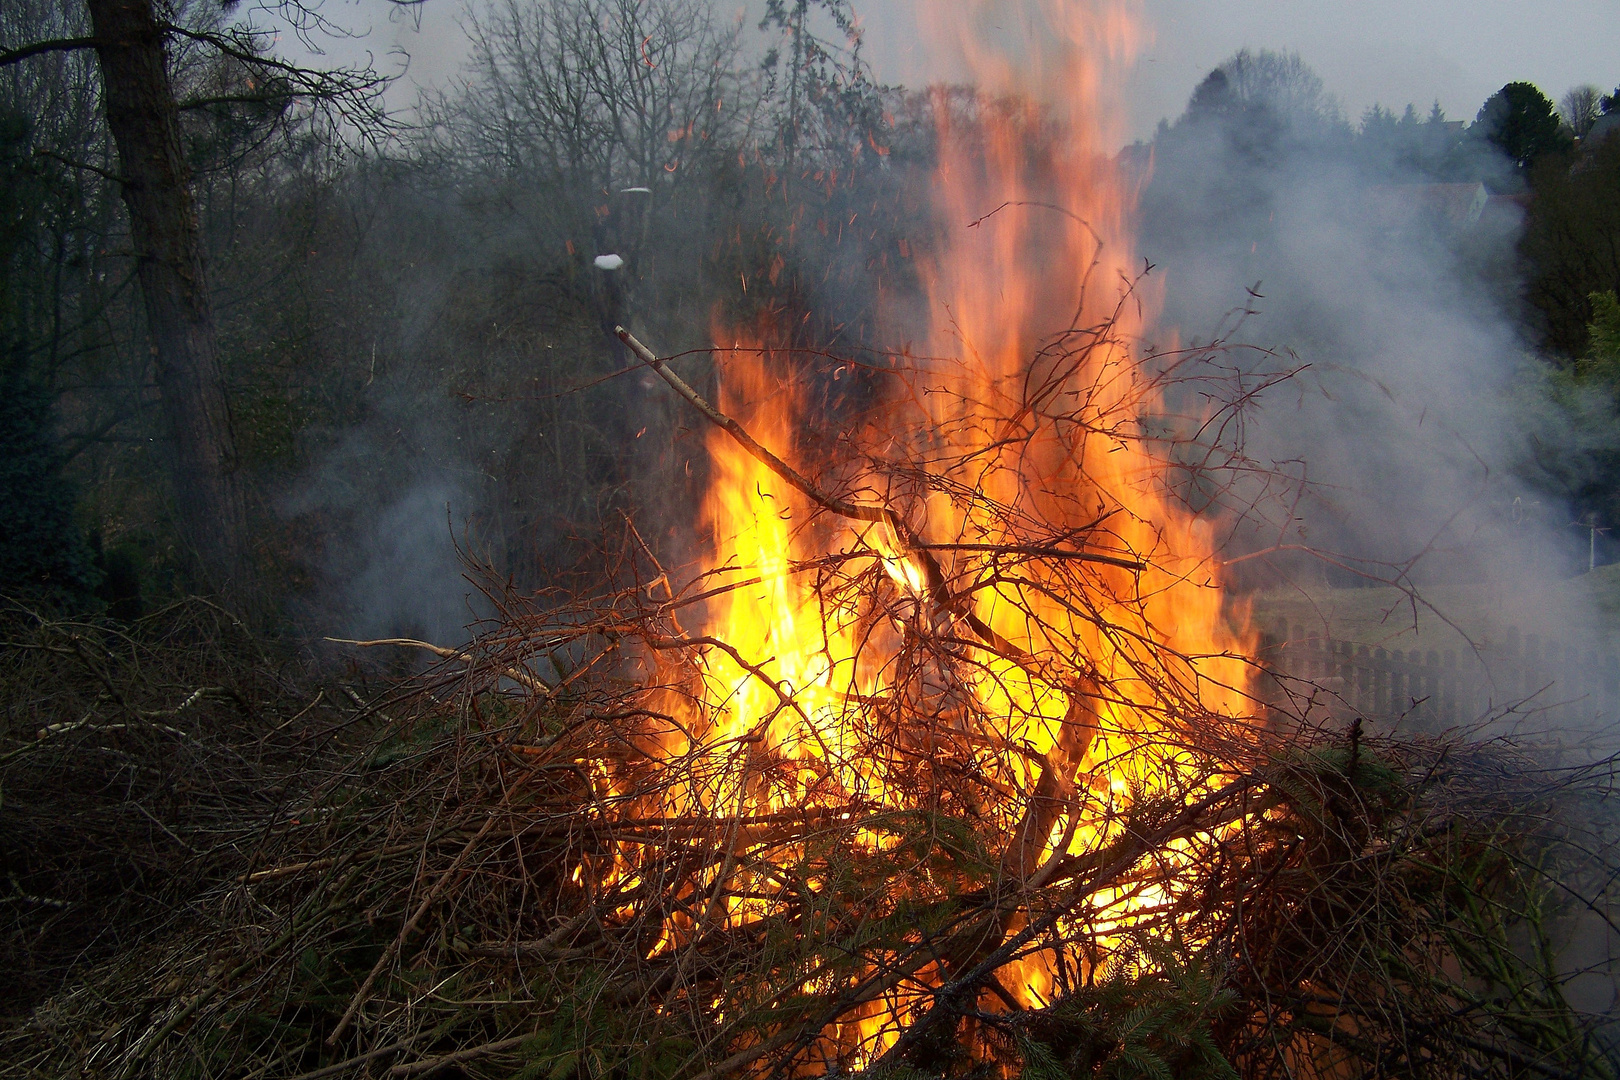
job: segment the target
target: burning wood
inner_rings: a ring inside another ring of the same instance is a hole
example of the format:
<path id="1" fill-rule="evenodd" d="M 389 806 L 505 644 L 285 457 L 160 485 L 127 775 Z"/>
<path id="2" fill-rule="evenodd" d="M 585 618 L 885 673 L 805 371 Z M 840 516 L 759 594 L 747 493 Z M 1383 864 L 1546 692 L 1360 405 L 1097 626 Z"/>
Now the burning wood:
<path id="1" fill-rule="evenodd" d="M 1178 646 L 1189 626 L 1160 627 L 1155 604 L 1203 590 L 1171 550 L 1131 545 L 1130 507 L 1032 494 L 1015 504 L 992 499 L 919 425 L 873 429 L 922 431 L 925 460 L 891 439 L 806 471 L 790 466 L 792 434 L 737 390 L 778 358 L 761 347 L 723 377 L 715 427 L 711 558 L 684 572 L 627 523 L 616 583 L 583 597 L 520 598 L 490 586 L 501 616 L 466 649 L 430 648 L 444 663 L 387 703 L 386 745 L 314 779 L 303 811 L 234 876 L 217 930 L 140 965 L 139 981 L 96 983 L 52 1007 L 118 1016 L 94 1052 L 120 1075 L 169 1075 L 203 1053 L 213 1073 L 316 1077 L 376 1068 L 398 1077 L 432 1073 L 773 1078 L 853 1073 L 957 1076 L 1051 1069 L 1089 1077 L 1133 1069 L 1179 1076 L 1613 1075 L 1600 1036 L 1563 1005 L 1556 962 L 1527 966 L 1515 953 L 1526 931 L 1551 934 L 1562 896 L 1603 897 L 1612 769 L 1550 770 L 1513 750 L 1316 728 L 1247 696 L 1256 668 L 1238 656 Z M 1162 393 L 1175 358 L 1139 362 L 1140 384 Z M 1084 520 L 1043 518 L 1041 508 L 1079 503 Z M 1123 425 L 1098 414 L 1077 427 L 1117 433 Z M 177 989 L 153 1005 L 154 979 Z"/>
<path id="2" fill-rule="evenodd" d="M 1547 930 L 1553 887 L 1615 880 L 1587 854 L 1613 830 L 1607 810 L 1574 827 L 1611 786 L 1603 771 L 1537 772 L 1513 752 L 1317 728 L 1265 699 L 1253 634 L 1222 592 L 1216 522 L 1253 511 L 1271 475 L 1231 434 L 1256 391 L 1283 376 L 1218 364 L 1220 349 L 1158 352 L 1144 345 L 1152 310 L 1129 244 L 1129 182 L 1102 151 L 1097 41 L 1123 49 L 1131 35 L 1120 11 L 1086 9 L 1028 46 L 1025 68 L 1053 77 L 1072 113 L 1056 120 L 1006 63 L 980 74 L 998 123 L 971 126 L 938 95 L 940 240 L 924 273 L 932 317 L 921 347 L 860 367 L 860 390 L 839 412 L 812 404 L 821 373 L 754 328 L 716 327 L 719 393 L 711 402 L 623 327 L 619 339 L 710 425 L 699 552 L 656 551 L 629 518 L 611 579 L 583 595 L 520 597 L 489 584 L 497 616 L 466 649 L 388 638 L 444 660 L 390 709 L 386 744 L 314 786 L 317 823 L 278 833 L 222 900 L 254 931 L 169 957 L 178 986 L 207 985 L 154 1008 L 145 997 L 105 1043 L 123 1076 L 182 1063 L 174 1033 L 213 1024 L 204 1073 L 323 1076 L 387 1065 L 392 1074 L 721 1077 L 1070 1075 L 1095 1076 L 1615 1075 L 1601 1040 L 1562 1004 L 1555 963 L 1514 960 L 1524 929 Z M 299 1028 L 305 1050 L 257 1058 L 244 1032 L 260 1022 Z M 269 1013 L 287 984 L 318 988 L 321 1006 Z"/>
<path id="3" fill-rule="evenodd" d="M 1442 961 L 1408 954 L 1423 932 L 1449 941 L 1445 907 L 1458 879 L 1421 869 L 1459 823 L 1498 818 L 1517 795 L 1465 768 L 1442 803 L 1423 793 L 1454 751 L 1277 725 L 1230 672 L 1209 686 L 1202 673 L 1244 660 L 1174 648 L 1140 591 L 1198 587 L 1126 541 L 1128 507 L 1103 505 L 1077 526 L 1039 517 L 1040 498 L 1009 506 L 959 482 L 937 444 L 925 468 L 892 441 L 806 476 L 752 431 L 760 423 L 790 447 L 779 417 L 734 418 L 750 402 L 730 388 L 771 362 L 764 348 L 733 353 L 754 364 L 721 381 L 735 406 L 713 406 L 626 333 L 626 340 L 741 453 L 716 456 L 715 567 L 680 576 L 628 527 L 621 588 L 537 610 L 511 597 L 498 627 L 465 650 L 444 650 L 456 674 L 428 679 L 466 705 L 450 759 L 400 774 L 423 792 L 482 777 L 451 829 L 432 834 L 433 861 L 392 887 L 416 895 L 328 1037 L 403 1056 L 400 1075 L 515 1053 L 550 1067 L 601 1057 L 588 1071 L 655 1068 L 673 1075 L 770 1077 L 910 1067 L 935 1076 L 1056 1056 L 1099 1062 L 1146 1054 L 1174 1073 L 1280 1066 L 1332 1076 L 1340 1063 L 1464 1046 L 1455 1020 L 1420 1045 L 1371 1019 L 1383 994 Z M 525 1038 L 498 1024 L 481 1042 L 439 1047 L 412 1004 L 413 964 L 515 989 L 554 1019 Z M 1132 993 L 1175 1015 L 1162 1037 L 1118 1031 L 1099 1001 Z M 354 889 L 350 863 L 306 859 L 255 879 L 262 888 L 295 888 L 303 866 L 340 893 Z M 1428 1023 L 1453 1014 L 1455 987 L 1417 995 Z M 1522 1042 L 1469 1049 L 1472 1066 L 1524 1056 Z M 1354 987 L 1377 973 L 1377 989 L 1324 1011 L 1327 987 Z M 1365 905 L 1403 912 L 1398 920 L 1362 918 Z M 941 536 L 939 520 L 981 524 Z M 342 843 L 361 860 L 367 845 L 357 834 Z M 405 819 L 372 834 L 396 838 Z M 1355 945 L 1319 951 L 1346 934 Z"/>

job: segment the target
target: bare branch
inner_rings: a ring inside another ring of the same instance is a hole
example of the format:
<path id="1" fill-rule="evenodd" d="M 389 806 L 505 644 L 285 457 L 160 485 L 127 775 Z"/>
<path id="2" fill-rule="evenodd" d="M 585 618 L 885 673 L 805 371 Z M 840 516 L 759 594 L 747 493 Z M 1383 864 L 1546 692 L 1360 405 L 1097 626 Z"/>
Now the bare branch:
<path id="1" fill-rule="evenodd" d="M 98 40 L 92 37 L 78 37 L 80 38 L 58 39 L 38 42 L 10 50 L 0 49 L 0 67 L 4 67 L 35 56 L 59 52 L 74 51 L 97 48 Z"/>

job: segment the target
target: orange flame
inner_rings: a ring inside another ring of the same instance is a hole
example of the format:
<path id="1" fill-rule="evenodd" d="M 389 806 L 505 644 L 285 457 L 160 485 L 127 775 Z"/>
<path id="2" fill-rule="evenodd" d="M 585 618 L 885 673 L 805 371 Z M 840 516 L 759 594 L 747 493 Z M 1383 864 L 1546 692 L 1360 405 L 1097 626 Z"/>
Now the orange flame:
<path id="1" fill-rule="evenodd" d="M 1141 339 L 1155 314 L 1131 238 L 1137 184 L 1108 149 L 1119 146 L 1124 125 L 1117 92 L 1144 36 L 1133 3 L 1109 0 L 970 0 L 958 5 L 918 5 L 937 51 L 955 55 L 973 74 L 978 91 L 970 98 L 934 93 L 941 154 L 933 198 L 943 217 L 943 250 L 927 277 L 935 316 L 927 342 L 931 355 L 961 357 L 923 399 L 936 405 L 930 421 L 972 456 L 971 483 L 1003 506 L 1034 505 L 1046 519 L 1078 527 L 1112 510 L 1107 526 L 1117 547 L 1143 557 L 1145 570 L 1102 569 L 1110 628 L 1075 618 L 1038 589 L 990 596 L 984 616 L 1003 636 L 1034 653 L 1078 638 L 1106 684 L 1141 689 L 1125 696 L 1140 707 L 1156 695 L 1141 683 L 1140 645 L 1162 646 L 1161 657 L 1199 658 L 1175 671 L 1207 706 L 1234 715 L 1243 709 L 1251 641 L 1224 618 L 1212 527 L 1168 496 L 1165 463 L 1140 435 L 1140 422 L 1161 405 L 1142 383 L 1127 344 Z M 1111 322 L 1113 332 L 1071 370 L 1036 359 L 1055 342 L 1084 339 L 1090 329 Z M 929 523 L 932 537 L 995 536 L 995 525 L 969 517 Z M 1007 425 L 994 422 L 1024 410 L 1031 378 L 1044 381 L 1045 401 L 1021 420 L 1022 441 L 1009 445 Z M 1145 721 L 1137 708 L 1108 705 L 1101 731 L 1132 729 Z M 1084 417 L 1110 420 L 1103 431 L 1064 414 L 1064 395 L 1085 397 Z M 1063 627 L 1058 640 L 1041 628 Z"/>
<path id="2" fill-rule="evenodd" d="M 1224 615 L 1211 527 L 1170 496 L 1164 459 L 1142 433 L 1143 422 L 1160 404 L 1131 352 L 1154 316 L 1130 240 L 1135 182 L 1108 153 L 1123 129 L 1111 92 L 1144 37 L 1131 5 L 1113 0 L 918 4 L 935 47 L 972 71 L 978 91 L 933 93 L 940 154 L 933 189 L 942 238 L 923 267 L 933 315 L 924 340 L 932 360 L 891 415 L 910 419 L 887 437 L 905 444 L 914 461 L 939 462 L 934 489 L 908 498 L 903 513 L 949 579 L 968 587 L 970 610 L 1010 647 L 979 662 L 968 682 L 971 709 L 994 722 L 972 736 L 1001 747 L 998 765 L 1007 791 L 1032 791 L 1039 761 L 1069 754 L 1063 785 L 1084 785 L 1119 800 L 1153 789 L 1160 758 L 1132 753 L 1140 734 L 1160 727 L 1178 695 L 1230 716 L 1242 713 L 1251 642 Z M 872 619 L 858 598 L 816 588 L 816 559 L 865 560 L 881 568 L 918 618 L 932 618 L 925 568 L 885 526 L 814 515 L 810 502 L 717 429 L 707 439 L 712 472 L 702 516 L 718 555 L 702 635 L 730 647 L 709 646 L 686 730 L 664 752 L 713 755 L 717 765 L 666 795 L 669 813 L 733 816 L 812 806 L 883 806 L 906 795 L 888 790 L 885 771 L 850 745 L 849 712 L 885 695 L 909 694 L 919 724 L 949 724 L 951 689 L 899 670 L 883 659 L 901 629 Z M 759 345 L 718 330 L 717 344 L 732 349 L 718 404 L 764 444 L 789 457 L 805 416 L 792 383 L 776 381 Z M 1013 518 L 1056 525 L 1071 545 L 1101 545 L 1116 562 L 1084 563 L 1084 582 L 1065 564 L 1042 570 L 1034 562 L 998 583 L 974 579 L 972 552 L 1010 542 Z M 825 1034 L 861 1066 L 891 1044 L 913 1001 L 897 991 Z M 1019 656 L 1059 658 L 1110 691 L 1085 704 L 1093 730 L 1082 745 L 1070 733 L 1080 691 Z M 1094 900 L 1094 923 L 1119 927 L 1165 900 L 1151 885 Z M 1096 848 L 1103 825 L 1061 820 L 1044 839 L 1043 855 Z M 718 919 L 743 922 L 766 914 L 763 889 L 730 889 Z M 1046 997 L 1051 981 L 1038 954 L 1022 961 L 1013 993 L 1032 1004 Z M 765 776 L 748 764 L 764 756 L 800 765 Z M 1020 807 L 1011 799 L 1000 811 L 1010 831 Z M 664 941 L 674 943 L 694 928 L 671 925 Z"/>

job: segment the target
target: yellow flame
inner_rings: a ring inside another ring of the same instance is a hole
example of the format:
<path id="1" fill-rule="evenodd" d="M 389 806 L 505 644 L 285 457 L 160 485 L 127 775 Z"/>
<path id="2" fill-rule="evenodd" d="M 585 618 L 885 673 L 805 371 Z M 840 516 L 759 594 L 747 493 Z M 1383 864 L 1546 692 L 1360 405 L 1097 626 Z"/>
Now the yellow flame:
<path id="1" fill-rule="evenodd" d="M 928 440 L 942 480 L 981 499 L 923 498 L 909 524 L 935 549 L 948 575 L 967 564 L 951 551 L 1008 541 L 1005 507 L 1076 531 L 1106 518 L 1094 531 L 1117 556 L 1141 566 L 1087 565 L 1084 595 L 1061 595 L 1078 579 L 1039 569 L 981 589 L 969 601 L 975 614 L 1018 651 L 1080 665 L 1111 691 L 1093 702 L 1095 737 L 1064 779 L 1120 803 L 1156 788 L 1160 761 L 1130 753 L 1138 737 L 1161 726 L 1168 701 L 1164 680 L 1213 710 L 1235 715 L 1242 709 L 1251 641 L 1226 624 L 1211 527 L 1168 496 L 1163 464 L 1139 436 L 1136 421 L 1158 404 L 1143 386 L 1128 342 L 1141 339 L 1153 319 L 1152 293 L 1139 282 L 1131 229 L 1136 183 L 1112 155 L 1124 126 L 1114 90 L 1145 37 L 1133 4 L 1112 0 L 967 1 L 916 6 L 933 48 L 965 64 L 980 88 L 975 96 L 935 92 L 939 163 L 932 190 L 944 237 L 922 269 L 930 300 L 929 355 L 957 358 L 926 373 L 921 416 L 895 439 Z M 863 625 L 858 603 L 819 592 L 801 564 L 834 553 L 867 553 L 923 617 L 930 617 L 929 581 L 917 558 L 885 527 L 814 516 L 807 500 L 718 429 L 707 437 L 712 471 L 701 522 L 717 556 L 702 632 L 732 647 L 707 649 L 697 713 L 665 750 L 675 756 L 699 749 L 731 764 L 666 793 L 666 812 L 736 816 L 857 800 L 877 806 L 906 795 L 888 790 L 882 770 L 853 752 L 849 711 L 896 689 L 894 671 L 877 661 L 886 628 Z M 1027 662 L 984 656 L 967 682 L 976 714 L 994 719 L 987 730 L 951 729 L 951 689 L 920 684 L 917 710 L 952 736 L 994 744 L 1012 791 L 1033 788 L 1038 762 L 1061 755 L 1074 696 Z M 719 406 L 778 454 L 791 457 L 803 416 L 793 385 L 775 380 L 756 343 L 746 342 L 725 364 Z M 897 989 L 824 1033 L 858 1066 L 880 1056 L 918 1000 Z M 1087 917 L 1108 940 L 1170 901 L 1161 884 L 1150 882 L 1098 894 Z M 1116 329 L 1071 370 L 1033 371 L 1032 360 L 1047 342 L 1107 323 Z M 1008 967 L 1011 990 L 1028 1005 L 1048 1001 L 1055 988 L 1051 958 L 1034 953 Z M 1110 839 L 1095 822 L 1058 822 L 1040 855 L 1091 850 Z M 756 890 L 732 888 L 714 918 L 740 924 L 769 914 L 767 881 Z M 1082 403 L 1088 415 L 1115 419 L 1105 430 L 1063 420 L 1062 410 Z M 1025 398 L 1032 372 L 1051 381 L 1044 403 L 1031 410 Z M 802 762 L 765 783 L 752 761 Z M 693 933 L 689 923 L 666 928 L 656 949 L 672 948 Z M 893 839 L 862 829 L 856 843 L 876 851 Z M 729 864 L 715 872 L 755 880 Z M 1166 857 L 1193 857 L 1187 846 Z"/>

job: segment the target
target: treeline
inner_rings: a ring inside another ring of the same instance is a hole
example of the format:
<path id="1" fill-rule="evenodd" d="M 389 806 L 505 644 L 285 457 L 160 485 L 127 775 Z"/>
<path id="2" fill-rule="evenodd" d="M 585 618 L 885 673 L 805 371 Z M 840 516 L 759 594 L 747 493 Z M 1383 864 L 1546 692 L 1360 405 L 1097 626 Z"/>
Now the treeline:
<path id="1" fill-rule="evenodd" d="M 876 316 L 892 296 L 914 292 L 906 230 L 925 220 L 910 179 L 929 164 L 932 106 L 867 78 L 854 25 L 842 2 L 771 3 L 758 26 L 729 20 L 704 0 L 512 0 L 475 9 L 467 70 L 407 127 L 382 116 L 367 72 L 281 79 L 266 35 L 232 31 L 204 4 L 180 9 L 167 29 L 168 63 L 208 280 L 233 445 L 225 465 L 245 493 L 248 549 L 236 581 L 212 580 L 202 551 L 212 523 L 186 521 L 186 469 L 165 404 L 159 337 L 143 302 L 130 214 L 94 51 L 68 47 L 27 53 L 34 42 L 80 42 L 91 34 L 85 12 L 72 0 L 24 0 L 5 9 L 0 72 L 1 265 L 9 461 L 6 594 L 67 604 L 124 600 L 136 580 L 147 593 L 221 586 L 271 612 L 324 597 L 387 622 L 408 618 L 434 586 L 412 576 L 444 571 L 453 608 L 462 590 L 450 536 L 522 584 L 587 553 L 618 509 L 676 501 L 689 489 L 699 441 L 671 427 L 659 399 L 627 371 L 612 326 L 631 321 L 669 351 L 705 344 L 711 321 L 775 324 L 778 340 L 844 347 L 871 340 Z"/>
<path id="2" fill-rule="evenodd" d="M 1597 310 L 1591 295 L 1620 289 L 1620 266 L 1614 259 L 1620 224 L 1614 197 L 1620 188 L 1620 104 L 1620 87 L 1608 95 L 1591 86 L 1574 87 L 1556 104 L 1532 83 L 1509 82 L 1484 102 L 1472 119 L 1450 119 L 1436 101 L 1425 113 L 1409 103 L 1400 114 L 1375 103 L 1353 124 L 1316 74 L 1298 55 L 1243 50 L 1210 73 L 1193 92 L 1184 114 L 1173 123 L 1162 120 L 1151 146 L 1160 168 L 1144 217 L 1149 232 L 1143 244 L 1158 252 L 1175 246 L 1186 228 L 1253 228 L 1245 213 L 1264 204 L 1263 186 L 1255 178 L 1299 158 L 1318 169 L 1351 171 L 1362 184 L 1483 184 L 1490 195 L 1529 211 L 1510 223 L 1522 227 L 1517 265 L 1496 269 L 1510 271 L 1531 342 L 1556 361 L 1570 361 L 1585 354 Z M 1187 190 L 1194 169 L 1208 182 L 1225 184 L 1223 213 L 1213 213 L 1209 191 Z"/>
<path id="3" fill-rule="evenodd" d="M 5 451 L 0 592 L 24 602 L 135 613 L 155 595 L 223 589 L 271 622 L 306 617 L 359 630 L 427 632 L 461 625 L 469 616 L 456 559 L 471 554 L 528 589 L 591 555 L 632 506 L 677 523 L 703 479 L 699 435 L 626 365 L 611 328 L 628 321 L 670 352 L 707 345 L 711 325 L 770 325 L 781 343 L 852 351 L 893 343 L 920 291 L 914 265 L 940 227 L 925 201 L 936 108 L 975 120 L 972 94 L 882 87 L 868 75 L 848 0 L 770 0 L 761 23 L 738 23 L 705 0 L 491 0 L 470 13 L 471 56 L 461 76 L 403 123 L 380 110 L 381 79 L 369 71 L 309 71 L 275 59 L 271 34 L 228 24 L 214 5 L 155 8 L 146 0 L 95 0 L 145 10 L 160 31 L 229 423 L 212 461 L 243 502 L 239 552 L 209 560 L 225 529 L 194 495 L 201 466 L 175 416 L 183 385 L 156 326 L 127 172 L 108 119 L 142 103 L 112 101 L 84 0 L 14 0 L 0 14 L 0 439 Z M 1528 209 L 1520 267 L 1490 268 L 1524 299 L 1523 325 L 1556 364 L 1586 355 L 1593 294 L 1620 284 L 1598 253 L 1615 249 L 1620 140 L 1580 146 L 1559 118 L 1510 84 L 1470 124 L 1376 109 L 1352 126 L 1299 58 L 1242 52 L 1210 75 L 1152 142 L 1154 177 L 1143 198 L 1142 252 L 1162 263 L 1263 246 L 1267 172 L 1305 155 L 1392 182 L 1477 180 Z M 864 392 L 858 378 L 827 387 L 828 397 Z M 1233 299 L 1218 274 L 1207 288 Z"/>
<path id="4" fill-rule="evenodd" d="M 1268 547 L 1284 528 L 1297 542 L 1363 559 L 1405 562 L 1421 551 L 1435 580 L 1476 580 L 1502 573 L 1586 570 L 1589 529 L 1620 525 L 1620 384 L 1612 381 L 1613 300 L 1620 280 L 1620 112 L 1614 95 L 1578 86 L 1557 105 L 1530 83 L 1509 82 L 1466 118 L 1452 119 L 1438 106 L 1372 107 L 1354 122 L 1299 56 L 1244 50 L 1213 71 L 1194 89 L 1184 113 L 1130 152 L 1153 169 L 1142 199 L 1140 246 L 1166 276 L 1163 322 L 1194 338 L 1238 339 L 1285 351 L 1302 366 L 1301 395 L 1256 414 L 1249 422 L 1250 451 L 1314 485 L 1289 522 L 1257 523 L 1253 544 Z M 1599 532 L 1595 548 L 1600 562 L 1616 556 Z"/>
<path id="5" fill-rule="evenodd" d="M 1620 214 L 1613 197 L 1620 192 L 1620 115 L 1620 86 L 1609 95 L 1592 86 L 1572 87 L 1557 105 L 1532 83 L 1508 83 L 1484 102 L 1471 120 L 1451 120 L 1437 102 L 1423 114 L 1411 103 L 1399 115 L 1380 104 L 1367 108 L 1357 126 L 1347 120 L 1317 74 L 1296 55 L 1244 50 L 1203 79 L 1175 125 L 1163 120 L 1154 142 L 1158 158 L 1175 160 L 1196 150 L 1209 168 L 1211 142 L 1218 142 L 1217 159 L 1239 160 L 1253 171 L 1276 166 L 1292 154 L 1307 154 L 1321 167 L 1355 168 L 1362 180 L 1399 185 L 1426 183 L 1482 183 L 1489 193 L 1526 209 L 1515 266 L 1515 287 L 1532 341 L 1551 358 L 1568 361 L 1584 354 L 1598 312 L 1591 295 L 1620 289 L 1620 266 L 1613 257 L 1620 235 Z M 1144 216 L 1150 226 L 1168 234 L 1166 204 L 1197 202 L 1160 190 L 1168 198 Z M 1232 168 L 1214 168 L 1212 176 L 1231 176 Z"/>

